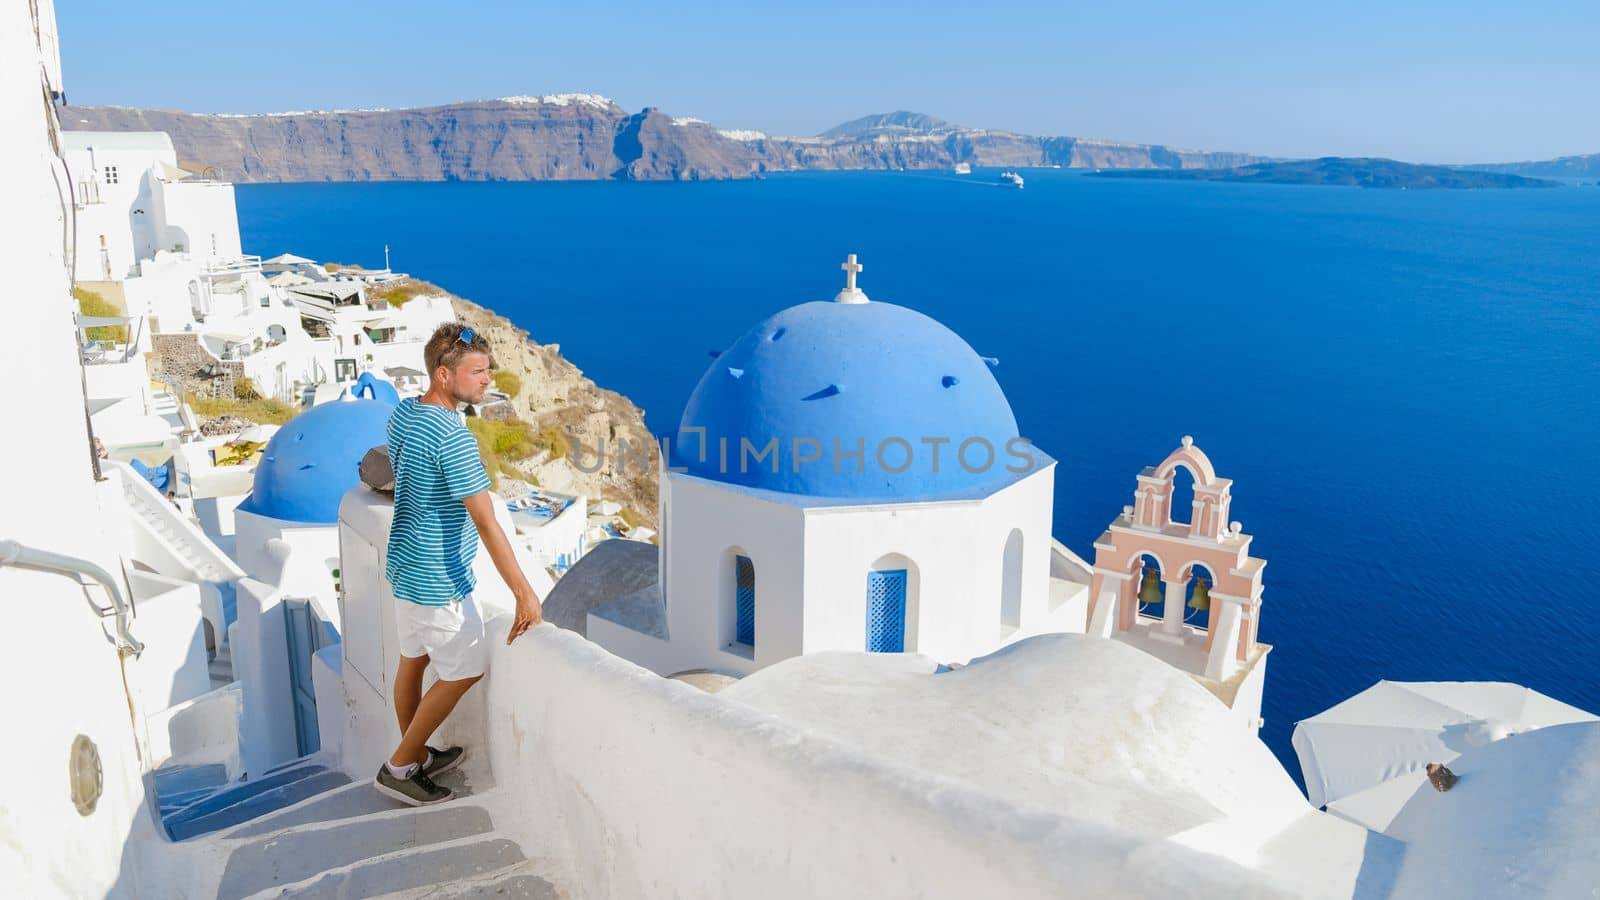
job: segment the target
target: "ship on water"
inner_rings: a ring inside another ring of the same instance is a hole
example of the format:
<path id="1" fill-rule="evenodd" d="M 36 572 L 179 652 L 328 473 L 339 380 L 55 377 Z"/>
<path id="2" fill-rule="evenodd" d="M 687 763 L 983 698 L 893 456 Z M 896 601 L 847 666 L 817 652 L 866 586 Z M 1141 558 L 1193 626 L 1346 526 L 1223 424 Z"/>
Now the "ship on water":
<path id="1" fill-rule="evenodd" d="M 957 162 L 953 168 L 953 173 L 959 175 L 967 175 L 972 173 L 972 165 L 968 162 Z"/>
<path id="2" fill-rule="evenodd" d="M 1002 172 L 998 177 L 998 181 L 1002 186 L 1013 187 L 1021 190 L 1024 186 L 1024 179 L 1020 174 L 1014 171 L 1008 170 Z"/>

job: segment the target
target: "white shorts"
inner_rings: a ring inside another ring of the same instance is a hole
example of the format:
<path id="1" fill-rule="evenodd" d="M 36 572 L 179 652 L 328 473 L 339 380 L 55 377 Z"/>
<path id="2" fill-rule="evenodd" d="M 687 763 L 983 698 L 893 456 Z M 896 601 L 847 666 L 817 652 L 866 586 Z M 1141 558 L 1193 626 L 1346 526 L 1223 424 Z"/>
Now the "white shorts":
<path id="1" fill-rule="evenodd" d="M 395 618 L 399 639 L 399 651 L 403 657 L 429 657 L 439 680 L 455 681 L 484 675 L 487 652 L 484 626 L 478 606 L 470 596 L 443 606 L 430 606 L 396 598 Z"/>

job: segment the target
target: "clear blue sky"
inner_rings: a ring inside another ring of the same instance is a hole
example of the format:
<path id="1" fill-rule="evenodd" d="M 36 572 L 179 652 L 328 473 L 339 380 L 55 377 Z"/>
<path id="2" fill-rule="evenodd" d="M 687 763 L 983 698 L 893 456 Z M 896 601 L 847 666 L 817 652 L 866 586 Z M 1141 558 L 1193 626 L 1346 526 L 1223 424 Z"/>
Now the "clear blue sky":
<path id="1" fill-rule="evenodd" d="M 423 106 L 464 99 L 573 91 L 601 92 L 633 111 L 646 105 L 732 127 L 806 136 L 866 113 L 908 108 L 972 126 L 1294 156 L 1379 155 L 1417 161 L 1461 162 L 1530 159 L 1600 151 L 1600 2 L 1325 2 L 961 3 L 674 3 L 356 2 L 285 0 L 265 3 L 57 2 L 68 96 L 73 103 L 163 107 L 206 112 L 257 112 L 326 108 Z"/>

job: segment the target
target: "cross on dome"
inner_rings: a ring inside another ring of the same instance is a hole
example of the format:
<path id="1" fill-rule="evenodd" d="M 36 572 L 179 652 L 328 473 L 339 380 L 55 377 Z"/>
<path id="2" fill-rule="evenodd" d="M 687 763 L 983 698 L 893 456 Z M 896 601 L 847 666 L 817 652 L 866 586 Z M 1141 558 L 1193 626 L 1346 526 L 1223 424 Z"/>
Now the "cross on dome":
<path id="1" fill-rule="evenodd" d="M 847 290 L 856 291 L 856 275 L 865 268 L 858 263 L 856 254 L 849 254 L 846 262 L 841 265 L 841 269 L 847 272 Z"/>
<path id="2" fill-rule="evenodd" d="M 846 286 L 835 298 L 835 302 L 846 303 L 863 303 L 868 302 L 868 296 L 856 286 L 856 276 L 865 268 L 857 260 L 857 255 L 852 253 L 848 255 L 846 263 L 841 264 L 841 269 L 846 272 Z"/>

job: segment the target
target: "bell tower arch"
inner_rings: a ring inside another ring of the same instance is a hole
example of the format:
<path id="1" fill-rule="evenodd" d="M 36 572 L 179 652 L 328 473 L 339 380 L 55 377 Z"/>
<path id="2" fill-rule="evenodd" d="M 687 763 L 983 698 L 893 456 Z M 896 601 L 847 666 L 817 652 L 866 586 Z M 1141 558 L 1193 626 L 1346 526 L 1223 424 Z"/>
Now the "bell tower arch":
<path id="1" fill-rule="evenodd" d="M 1096 554 L 1090 592 L 1089 633 L 1138 645 L 1174 661 L 1220 695 L 1233 691 L 1253 710 L 1248 719 L 1259 724 L 1259 684 L 1242 691 L 1239 670 L 1256 667 L 1270 647 L 1257 641 L 1264 560 L 1248 555 L 1252 538 L 1231 518 L 1231 479 L 1219 477 L 1208 457 L 1187 434 L 1164 461 L 1137 474 L 1133 500 L 1095 543 Z M 1180 468 L 1194 479 L 1189 509 L 1174 509 L 1175 483 Z M 1160 608 L 1160 617 L 1143 612 Z M 1233 697 L 1223 697 L 1233 707 Z"/>

